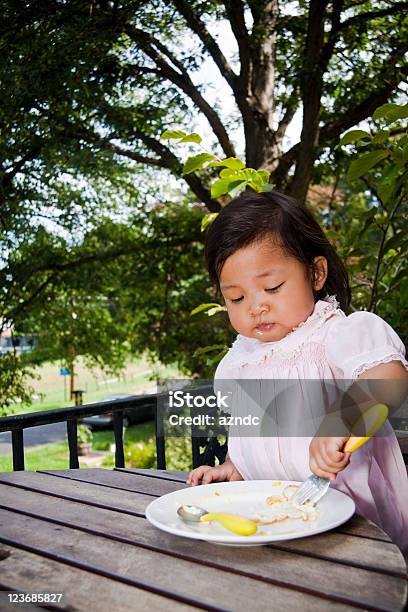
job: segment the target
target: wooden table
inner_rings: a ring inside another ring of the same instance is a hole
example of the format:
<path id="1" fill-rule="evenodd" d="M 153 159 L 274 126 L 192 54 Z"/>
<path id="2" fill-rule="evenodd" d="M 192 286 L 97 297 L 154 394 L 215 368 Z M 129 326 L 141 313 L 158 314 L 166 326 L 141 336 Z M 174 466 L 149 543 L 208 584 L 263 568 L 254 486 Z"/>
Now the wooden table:
<path id="1" fill-rule="evenodd" d="M 213 610 L 308 610 L 313 611 L 369 609 L 395 611 L 403 609 L 407 596 L 406 566 L 402 556 L 383 531 L 364 519 L 355 517 L 335 531 L 307 538 L 258 547 L 227 547 L 177 537 L 160 531 L 151 526 L 144 517 L 145 506 L 155 497 L 184 487 L 185 475 L 180 472 L 161 472 L 153 470 L 129 470 L 80 469 L 61 471 L 0 473 L 0 587 L 8 592 L 35 593 L 64 593 L 59 606 L 71 611 L 187 610 L 197 608 Z M 7 594 L 2 592 L 0 610 L 17 610 L 17 604 L 7 604 Z"/>

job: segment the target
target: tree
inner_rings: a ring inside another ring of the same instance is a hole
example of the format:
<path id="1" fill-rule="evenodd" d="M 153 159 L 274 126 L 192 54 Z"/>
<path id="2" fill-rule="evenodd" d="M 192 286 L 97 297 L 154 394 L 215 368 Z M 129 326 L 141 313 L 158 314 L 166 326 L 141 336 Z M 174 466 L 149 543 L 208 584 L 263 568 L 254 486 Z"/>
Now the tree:
<path id="1" fill-rule="evenodd" d="M 406 11 L 408 3 L 387 0 L 376 4 L 348 0 L 292 2 L 290 12 L 273 0 L 240 0 L 220 2 L 173 0 L 169 2 L 67 2 L 52 0 L 25 3 L 3 2 L 4 28 L 0 35 L 7 60 L 5 129 L 12 146 L 3 176 L 3 190 L 17 174 L 47 162 L 53 155 L 69 157 L 74 165 L 94 156 L 108 155 L 155 168 L 163 168 L 180 177 L 182 164 L 173 150 L 158 139 L 161 132 L 172 123 L 187 123 L 200 113 L 209 124 L 220 150 L 228 157 L 236 154 L 231 129 L 235 124 L 243 123 L 246 166 L 271 170 L 273 183 L 304 201 L 313 173 L 314 162 L 348 129 L 370 116 L 376 107 L 394 97 L 408 70 L 403 58 L 408 48 Z M 235 111 L 233 121 L 227 121 L 222 110 L 208 100 L 208 86 L 195 83 L 195 75 L 207 57 L 214 63 L 233 96 Z M 230 25 L 238 50 L 238 69 L 226 56 L 210 27 L 223 21 Z M 205 178 L 194 173 L 184 177 L 194 194 L 213 211 L 219 210 L 219 203 L 211 199 Z M 300 141 L 284 151 L 284 137 L 297 109 L 304 109 Z M 188 38 L 193 44 L 178 44 Z"/>
<path id="2" fill-rule="evenodd" d="M 187 352 L 179 359 L 195 373 L 203 366 L 188 353 L 202 338 L 186 313 L 200 302 L 213 300 L 200 260 L 202 236 L 192 235 L 190 223 L 179 222 L 182 216 L 174 214 L 167 201 L 177 199 L 183 205 L 199 200 L 211 211 L 218 212 L 223 198 L 212 198 L 209 186 L 215 175 L 201 170 L 184 175 L 179 149 L 159 138 L 165 128 L 195 124 L 198 115 L 204 118 L 213 134 L 208 143 L 221 157 L 245 154 L 246 166 L 270 170 L 272 183 L 304 200 L 310 181 L 334 170 L 326 161 L 328 149 L 337 143 L 341 134 L 369 116 L 380 103 L 398 98 L 400 85 L 407 70 L 403 57 L 407 47 L 406 2 L 380 1 L 374 9 L 369 1 L 292 2 L 290 12 L 273 1 L 210 2 L 203 0 L 161 2 L 63 2 L 56 0 L 17 2 L 3 0 L 0 33 L 0 90 L 2 101 L 0 112 L 0 181 L 1 301 L 3 321 L 22 330 L 37 321 L 38 335 L 45 341 L 44 327 L 59 333 L 52 311 L 80 292 L 86 277 L 89 300 L 86 321 L 96 303 L 106 325 L 124 323 L 142 347 L 154 340 L 159 357 L 171 360 L 181 345 Z M 206 60 L 213 62 L 231 92 L 235 109 L 227 111 L 210 98 L 210 85 L 197 82 Z M 141 230 L 129 237 L 128 227 L 142 227 L 153 198 L 169 208 L 169 216 L 158 214 L 149 241 Z M 237 58 L 227 57 L 213 32 L 218 25 L 227 23 L 237 44 Z M 285 136 L 296 111 L 303 109 L 303 125 L 300 141 L 285 148 Z M 182 196 L 168 193 L 169 174 L 184 179 L 190 191 Z M 180 320 L 187 327 L 191 344 L 183 346 L 173 327 Z M 124 344 L 112 352 L 109 339 L 102 333 L 101 355 L 123 355 Z M 219 326 L 206 325 L 206 343 L 218 343 L 222 334 Z M 245 152 L 236 141 L 236 129 L 243 126 Z M 127 265 L 139 270 L 134 283 L 128 283 Z M 177 270 L 173 287 L 166 274 L 166 264 Z M 40 331 L 40 311 L 45 313 Z"/>

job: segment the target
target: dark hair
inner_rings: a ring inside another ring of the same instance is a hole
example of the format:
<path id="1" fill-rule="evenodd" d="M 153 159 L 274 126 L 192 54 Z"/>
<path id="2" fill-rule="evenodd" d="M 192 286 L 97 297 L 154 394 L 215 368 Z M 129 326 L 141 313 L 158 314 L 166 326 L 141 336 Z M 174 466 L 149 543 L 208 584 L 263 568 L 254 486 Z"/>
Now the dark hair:
<path id="1" fill-rule="evenodd" d="M 336 296 L 342 310 L 348 314 L 351 297 L 347 271 L 342 261 L 324 234 L 322 229 L 305 206 L 301 205 L 293 198 L 274 190 L 262 193 L 246 192 L 225 206 L 210 226 L 206 238 L 205 254 L 206 262 L 211 279 L 219 288 L 219 277 L 223 266 L 227 259 L 238 250 L 251 244 L 269 237 L 282 248 L 287 255 L 295 258 L 306 266 L 314 274 L 313 259 L 318 256 L 324 256 L 328 264 L 328 274 L 324 286 L 315 293 L 315 301 L 325 298 L 327 294 Z"/>

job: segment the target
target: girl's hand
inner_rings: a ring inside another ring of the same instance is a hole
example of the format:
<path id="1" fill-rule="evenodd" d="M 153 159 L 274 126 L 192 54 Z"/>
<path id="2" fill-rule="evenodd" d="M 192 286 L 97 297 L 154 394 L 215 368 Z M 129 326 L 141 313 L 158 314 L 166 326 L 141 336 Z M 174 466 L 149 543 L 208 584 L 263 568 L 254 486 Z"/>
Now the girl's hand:
<path id="1" fill-rule="evenodd" d="M 214 467 L 206 465 L 201 466 L 191 471 L 185 483 L 195 486 L 201 484 L 208 484 L 212 482 L 230 481 L 243 480 L 242 476 L 235 467 L 231 460 L 227 459 L 224 464 Z"/>
<path id="2" fill-rule="evenodd" d="M 349 462 L 350 453 L 344 453 L 342 450 L 349 437 L 314 437 L 309 448 L 309 465 L 312 472 L 318 476 L 332 480 L 335 480 L 337 474 L 345 468 Z"/>

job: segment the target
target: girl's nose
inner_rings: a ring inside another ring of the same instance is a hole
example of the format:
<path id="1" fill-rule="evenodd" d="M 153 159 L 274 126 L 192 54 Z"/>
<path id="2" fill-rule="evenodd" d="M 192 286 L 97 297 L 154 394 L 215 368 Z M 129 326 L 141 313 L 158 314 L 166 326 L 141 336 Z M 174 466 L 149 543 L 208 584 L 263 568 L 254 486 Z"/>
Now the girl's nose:
<path id="1" fill-rule="evenodd" d="M 268 311 L 268 306 L 264 303 L 253 303 L 250 308 L 250 314 L 254 316 L 258 316 Z"/>

